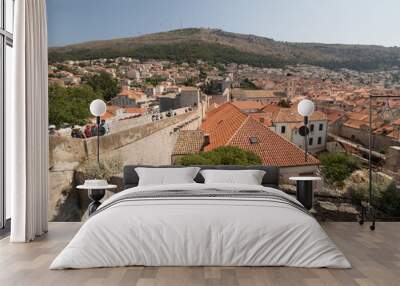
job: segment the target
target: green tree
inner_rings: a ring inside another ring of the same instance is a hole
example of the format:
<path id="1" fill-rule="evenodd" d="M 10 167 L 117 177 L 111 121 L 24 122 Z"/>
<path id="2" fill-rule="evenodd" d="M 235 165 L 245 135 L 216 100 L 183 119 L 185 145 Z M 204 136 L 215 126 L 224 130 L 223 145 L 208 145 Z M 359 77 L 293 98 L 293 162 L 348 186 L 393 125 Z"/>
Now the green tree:
<path id="1" fill-rule="evenodd" d="M 253 90 L 259 90 L 261 89 L 252 82 L 252 81 L 247 78 L 243 79 L 240 83 L 240 88 L 244 89 Z"/>
<path id="2" fill-rule="evenodd" d="M 343 186 L 344 180 L 348 178 L 352 173 L 354 171 L 360 168 L 360 161 L 353 156 L 343 153 L 337 152 L 335 153 L 326 153 L 319 156 L 319 158 L 322 164 L 322 171 L 329 184 L 335 184 L 339 186 Z"/>
<path id="3" fill-rule="evenodd" d="M 150 78 L 146 78 L 145 81 L 148 84 L 150 84 L 154 86 L 154 87 L 158 85 L 162 82 L 166 80 L 166 78 L 161 76 L 154 76 Z"/>
<path id="4" fill-rule="evenodd" d="M 212 80 L 207 82 L 201 87 L 201 88 L 204 93 L 208 95 L 215 95 L 222 94 L 222 84 L 220 81 Z"/>
<path id="5" fill-rule="evenodd" d="M 286 108 L 289 108 L 290 106 L 290 101 L 288 100 L 282 99 L 278 102 L 278 106 Z"/>
<path id="6" fill-rule="evenodd" d="M 115 79 L 109 74 L 105 72 L 101 72 L 101 73 L 90 76 L 86 78 L 85 79 L 86 84 L 90 86 L 91 86 L 95 93 L 99 94 L 105 101 L 108 101 L 115 97 L 119 93 L 120 89 L 119 89 L 117 80 Z"/>
<path id="7" fill-rule="evenodd" d="M 191 77 L 187 79 L 183 84 L 186 86 L 196 86 L 197 81 L 196 78 L 192 77 Z"/>
<path id="8" fill-rule="evenodd" d="M 193 165 L 258 165 L 262 164 L 262 160 L 258 155 L 253 152 L 241 149 L 237 147 L 229 146 L 223 146 L 207 152 L 202 152 L 198 154 L 193 154 L 184 156 L 180 158 L 177 162 L 178 165 L 182 165 L 186 166 Z"/>
<path id="9" fill-rule="evenodd" d="M 49 123 L 52 124 L 59 125 L 63 123 L 80 124 L 85 123 L 87 119 L 91 116 L 89 108 L 90 102 L 95 99 L 102 98 L 101 95 L 95 93 L 91 87 L 87 85 L 83 85 L 78 87 L 63 87 L 56 85 L 49 85 Z"/>
<path id="10" fill-rule="evenodd" d="M 207 77 L 208 76 L 206 70 L 205 72 L 204 68 L 200 68 L 199 75 L 200 80 L 204 81 Z"/>

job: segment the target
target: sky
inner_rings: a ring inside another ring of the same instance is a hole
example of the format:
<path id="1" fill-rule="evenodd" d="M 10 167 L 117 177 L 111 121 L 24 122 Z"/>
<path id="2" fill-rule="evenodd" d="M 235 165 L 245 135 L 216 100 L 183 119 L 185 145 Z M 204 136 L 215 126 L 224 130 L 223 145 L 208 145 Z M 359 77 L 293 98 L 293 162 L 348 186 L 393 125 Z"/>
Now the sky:
<path id="1" fill-rule="evenodd" d="M 400 0 L 246 0 L 104 0 L 47 0 L 49 46 L 60 46 L 94 40 L 109 39 L 137 36 L 150 33 L 190 27 L 218 28 L 227 31 L 268 37 L 276 40 L 294 42 L 310 42 L 356 44 L 372 44 L 388 46 L 400 46 Z"/>

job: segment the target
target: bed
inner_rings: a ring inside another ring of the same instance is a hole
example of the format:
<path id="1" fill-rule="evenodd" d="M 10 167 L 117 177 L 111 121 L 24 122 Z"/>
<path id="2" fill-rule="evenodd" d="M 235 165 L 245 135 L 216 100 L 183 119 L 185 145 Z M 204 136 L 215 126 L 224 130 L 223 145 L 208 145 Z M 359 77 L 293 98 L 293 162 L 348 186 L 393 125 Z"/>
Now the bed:
<path id="1" fill-rule="evenodd" d="M 50 269 L 110 267 L 141 265 L 146 266 L 272 266 L 350 268 L 350 263 L 332 241 L 311 214 L 295 199 L 279 190 L 279 171 L 276 167 L 264 166 L 241 167 L 237 166 L 201 166 L 202 171 L 211 169 L 226 170 L 265 170 L 260 185 L 229 183 L 205 183 L 202 175 L 198 172 L 193 183 L 138 186 L 139 177 L 136 171 L 138 166 L 125 166 L 124 171 L 124 180 L 125 190 L 107 199 L 91 217 L 86 221 L 73 239 L 51 264 Z"/>

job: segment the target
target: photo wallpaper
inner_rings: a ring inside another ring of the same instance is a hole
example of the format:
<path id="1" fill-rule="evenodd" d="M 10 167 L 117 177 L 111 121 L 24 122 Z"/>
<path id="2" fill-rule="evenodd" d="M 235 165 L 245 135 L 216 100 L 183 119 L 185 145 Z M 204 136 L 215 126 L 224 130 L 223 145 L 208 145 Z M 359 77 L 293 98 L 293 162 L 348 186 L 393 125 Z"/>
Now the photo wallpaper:
<path id="1" fill-rule="evenodd" d="M 89 201 L 86 191 L 75 189 L 87 179 L 105 179 L 119 187 L 113 193 L 123 189 L 122 175 L 123 165 L 263 165 L 280 167 L 280 188 L 289 194 L 296 195 L 296 182 L 289 178 L 295 176 L 316 176 L 322 180 L 314 182 L 311 213 L 319 220 L 358 221 L 365 205 L 372 204 L 379 220 L 397 220 L 400 216 L 400 41 L 398 35 L 398 14 L 400 4 L 392 0 L 392 9 L 384 8 L 375 1 L 273 1 L 185 1 L 181 0 L 165 1 L 48 0 L 49 64 L 48 76 L 49 88 L 50 194 L 49 203 L 50 221 L 80 221 L 86 219 Z M 305 99 L 311 100 L 315 109 L 307 115 L 307 129 L 298 103 Z M 98 122 L 91 102 L 101 99 L 105 105 Z M 371 158 L 371 175 L 368 169 Z"/>

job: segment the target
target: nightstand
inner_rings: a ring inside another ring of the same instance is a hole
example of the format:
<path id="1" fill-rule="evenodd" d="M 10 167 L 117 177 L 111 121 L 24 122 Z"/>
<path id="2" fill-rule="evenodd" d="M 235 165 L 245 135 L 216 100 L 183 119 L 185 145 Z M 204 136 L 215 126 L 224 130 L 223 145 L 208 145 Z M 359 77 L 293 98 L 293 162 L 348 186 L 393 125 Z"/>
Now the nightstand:
<path id="1" fill-rule="evenodd" d="M 313 181 L 320 181 L 321 179 L 320 177 L 312 176 L 299 176 L 297 177 L 290 177 L 289 180 L 294 181 L 296 181 L 297 185 L 296 192 L 296 197 L 299 202 L 302 203 L 305 208 L 309 210 L 312 208 L 313 204 Z"/>
<path id="2" fill-rule="evenodd" d="M 115 185 L 96 186 L 80 185 L 75 188 L 79 189 L 83 189 L 88 190 L 88 196 L 91 201 L 91 202 L 88 207 L 89 216 L 97 210 L 97 209 L 101 204 L 100 200 L 103 198 L 107 189 L 114 189 L 118 187 Z"/>

